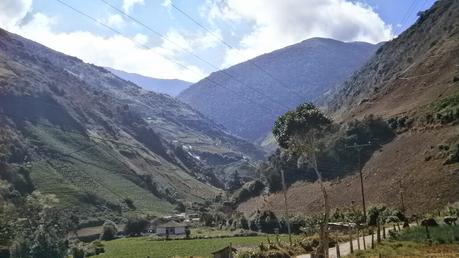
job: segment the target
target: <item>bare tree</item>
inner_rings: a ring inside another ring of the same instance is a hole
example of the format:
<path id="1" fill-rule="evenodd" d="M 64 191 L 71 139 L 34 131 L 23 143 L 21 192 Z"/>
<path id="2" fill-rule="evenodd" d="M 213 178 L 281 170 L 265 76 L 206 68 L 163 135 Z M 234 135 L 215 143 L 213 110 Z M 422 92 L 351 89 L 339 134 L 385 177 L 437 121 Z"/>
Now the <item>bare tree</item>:
<path id="1" fill-rule="evenodd" d="M 318 140 L 326 133 L 332 121 L 328 118 L 317 108 L 312 104 L 306 103 L 301 105 L 294 111 L 289 111 L 277 119 L 273 129 L 273 133 L 278 143 L 285 151 L 293 153 L 297 155 L 304 160 L 315 173 L 322 193 L 324 210 L 323 217 L 320 227 L 321 248 L 324 256 L 328 257 L 329 238 L 328 225 L 330 214 L 330 208 L 328 196 L 321 172 L 319 170 L 318 165 L 317 154 L 322 146 Z"/>

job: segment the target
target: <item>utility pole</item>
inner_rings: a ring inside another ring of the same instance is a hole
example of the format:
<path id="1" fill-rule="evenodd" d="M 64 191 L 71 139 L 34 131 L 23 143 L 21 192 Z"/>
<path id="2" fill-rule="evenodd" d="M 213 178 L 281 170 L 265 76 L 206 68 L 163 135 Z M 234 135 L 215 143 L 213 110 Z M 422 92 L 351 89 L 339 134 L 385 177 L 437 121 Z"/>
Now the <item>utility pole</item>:
<path id="1" fill-rule="evenodd" d="M 284 199 L 285 211 L 285 218 L 286 220 L 290 246 L 292 246 L 292 241 L 290 224 L 288 208 L 287 196 L 286 189 L 285 178 L 284 174 L 284 170 L 281 168 L 282 186 Z"/>
<path id="2" fill-rule="evenodd" d="M 401 179 L 399 182 L 400 192 L 401 206 L 402 212 L 405 212 L 404 198 L 403 193 L 404 195 Z"/>
<path id="3" fill-rule="evenodd" d="M 362 200 L 362 204 L 364 219 L 364 220 L 366 224 L 367 216 L 366 209 L 365 196 L 363 180 L 362 167 L 363 169 L 361 162 L 361 150 L 364 148 L 372 145 L 371 142 L 366 143 L 368 144 L 360 144 L 354 143 L 354 145 L 349 146 L 345 146 L 345 148 L 349 149 L 353 149 L 357 151 L 358 153 L 358 161 L 359 171 L 360 181 Z"/>

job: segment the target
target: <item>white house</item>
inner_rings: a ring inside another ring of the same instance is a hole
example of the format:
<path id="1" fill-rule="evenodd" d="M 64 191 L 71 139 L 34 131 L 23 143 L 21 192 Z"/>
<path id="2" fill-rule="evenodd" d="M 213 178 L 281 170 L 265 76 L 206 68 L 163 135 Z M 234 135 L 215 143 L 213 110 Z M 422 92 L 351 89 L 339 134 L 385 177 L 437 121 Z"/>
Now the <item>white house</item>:
<path id="1" fill-rule="evenodd" d="M 156 234 L 160 236 L 169 235 L 184 235 L 186 234 L 186 230 L 188 227 L 188 225 L 183 223 L 179 223 L 174 221 L 172 221 L 156 226 Z"/>

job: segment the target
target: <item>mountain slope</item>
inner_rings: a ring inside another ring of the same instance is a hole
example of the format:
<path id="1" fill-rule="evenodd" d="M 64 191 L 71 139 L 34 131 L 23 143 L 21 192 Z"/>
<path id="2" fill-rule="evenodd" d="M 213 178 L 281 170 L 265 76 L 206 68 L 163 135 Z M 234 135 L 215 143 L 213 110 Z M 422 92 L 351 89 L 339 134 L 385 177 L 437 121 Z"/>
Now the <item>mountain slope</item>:
<path id="1" fill-rule="evenodd" d="M 375 45 L 360 42 L 346 43 L 330 39 L 314 38 L 261 56 L 218 72 L 213 73 L 207 78 L 191 86 L 177 97 L 196 109 L 227 128 L 234 134 L 250 140 L 262 140 L 270 131 L 276 117 L 285 112 L 286 108 L 291 108 L 305 101 L 314 101 L 326 94 L 332 88 L 341 83 L 370 58 L 376 49 Z M 269 76 L 262 71 L 269 72 Z M 221 84 L 217 86 L 214 82 Z"/>
<path id="2" fill-rule="evenodd" d="M 408 214 L 420 214 L 443 208 L 447 203 L 459 202 L 459 6 L 459 2 L 454 0 L 442 0 L 436 2 L 431 9 L 421 14 L 416 23 L 398 37 L 382 46 L 371 60 L 339 88 L 328 100 L 330 113 L 338 122 L 348 122 L 371 115 L 383 116 L 397 134 L 395 138 L 373 154 L 363 167 L 364 184 L 368 206 L 383 204 L 398 208 L 406 207 Z M 356 204 L 359 209 L 361 200 L 359 175 L 355 174 L 326 182 L 332 207 L 349 207 Z M 318 183 L 300 182 L 289 189 L 289 200 L 294 212 L 317 212 L 321 210 L 321 202 Z M 262 197 L 255 198 L 239 206 L 240 211 L 250 213 L 259 209 L 271 209 L 282 212 L 282 194 L 274 194 L 266 199 Z M 403 205 L 401 198 L 403 193 Z"/>
<path id="3" fill-rule="evenodd" d="M 115 75 L 123 79 L 134 83 L 143 88 L 147 90 L 154 91 L 154 92 L 167 94 L 174 97 L 184 90 L 188 88 L 192 83 L 175 79 L 160 79 L 149 77 L 134 73 L 130 73 L 115 69 L 106 67 L 107 70 L 111 72 Z"/>
<path id="4" fill-rule="evenodd" d="M 56 194 L 61 200 L 62 205 L 76 209 L 103 212 L 107 210 L 115 211 L 130 208 L 159 214 L 169 212 L 177 201 L 201 201 L 214 195 L 219 191 L 215 186 L 221 186 L 225 176 L 218 174 L 227 168 L 245 164 L 249 158 L 261 158 L 264 154 L 254 146 L 225 132 L 222 128 L 189 107 L 169 96 L 144 90 L 134 84 L 117 77 L 103 68 L 87 64 L 76 58 L 64 55 L 16 35 L 0 30 L 0 137 L 0 161 L 7 164 L 12 173 L 19 167 L 28 169 L 36 188 L 42 192 Z M 5 168 L 0 173 L 0 179 L 8 179 L 8 172 Z M 133 200 L 134 208 L 128 200 Z"/>
<path id="5" fill-rule="evenodd" d="M 458 33 L 459 19 L 457 15 L 457 1 L 443 0 L 436 4 L 429 10 L 421 14 L 416 23 L 397 38 L 385 44 L 378 50 L 376 55 L 357 73 L 329 98 L 328 104 L 330 111 L 343 119 L 360 116 L 371 113 L 389 117 L 402 114 L 433 101 L 452 94 L 458 90 L 453 78 L 458 74 L 459 37 Z"/>

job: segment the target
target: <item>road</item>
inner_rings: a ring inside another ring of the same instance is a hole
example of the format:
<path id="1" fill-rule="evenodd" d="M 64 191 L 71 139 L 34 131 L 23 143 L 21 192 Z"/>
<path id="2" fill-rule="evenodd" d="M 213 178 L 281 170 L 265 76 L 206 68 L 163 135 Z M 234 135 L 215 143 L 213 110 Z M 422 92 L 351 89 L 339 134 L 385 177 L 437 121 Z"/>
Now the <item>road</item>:
<path id="1" fill-rule="evenodd" d="M 341 243 L 340 242 L 339 246 L 341 257 L 351 254 L 349 241 Z M 353 242 L 353 247 L 354 251 L 358 250 L 358 245 L 357 241 L 360 241 L 360 246 L 362 250 L 363 248 L 363 237 L 361 237 L 357 240 L 356 238 Z M 331 258 L 335 258 L 337 257 L 336 252 L 336 247 L 333 247 L 329 249 L 329 257 Z M 371 235 L 367 235 L 366 237 L 365 235 L 365 241 L 367 249 L 371 248 Z M 297 258 L 309 258 L 312 256 L 309 254 L 305 254 L 301 255 L 295 257 Z M 386 234 L 387 236 L 390 229 L 391 231 L 391 228 L 386 228 Z M 376 233 L 374 237 L 375 245 L 376 243 Z"/>

